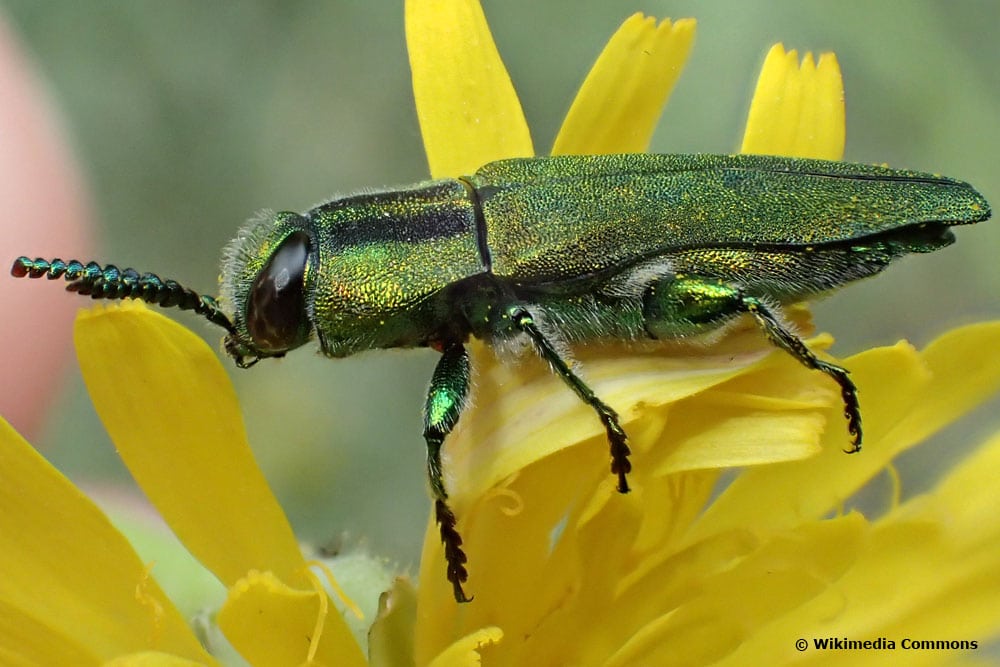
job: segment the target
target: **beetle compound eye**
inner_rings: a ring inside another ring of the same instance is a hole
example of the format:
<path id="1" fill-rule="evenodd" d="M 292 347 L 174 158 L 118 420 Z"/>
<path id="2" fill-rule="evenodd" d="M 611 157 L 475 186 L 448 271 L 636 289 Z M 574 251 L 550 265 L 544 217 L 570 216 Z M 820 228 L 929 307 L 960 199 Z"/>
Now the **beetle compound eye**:
<path id="1" fill-rule="evenodd" d="M 261 350 L 272 352 L 284 351 L 299 345 L 305 310 L 305 289 L 304 280 L 310 244 L 309 236 L 304 232 L 299 231 L 291 234 L 282 242 L 254 281 L 250 293 L 246 316 L 247 328 L 256 346 Z"/>

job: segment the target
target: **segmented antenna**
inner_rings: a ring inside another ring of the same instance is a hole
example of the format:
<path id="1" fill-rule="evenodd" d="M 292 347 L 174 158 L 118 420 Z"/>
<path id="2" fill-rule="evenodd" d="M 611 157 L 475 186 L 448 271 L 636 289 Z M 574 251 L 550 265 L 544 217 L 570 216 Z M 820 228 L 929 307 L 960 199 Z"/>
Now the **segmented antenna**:
<path id="1" fill-rule="evenodd" d="M 63 277 L 68 283 L 66 290 L 97 299 L 118 300 L 132 298 L 165 308 L 175 307 L 184 310 L 191 310 L 236 336 L 235 328 L 213 297 L 199 294 L 173 280 L 164 280 L 152 273 L 140 274 L 132 268 L 121 270 L 113 265 L 102 266 L 92 261 L 85 265 L 76 260 L 65 262 L 60 259 L 49 261 L 39 258 L 33 259 L 23 256 L 15 260 L 11 269 L 11 275 L 17 278 L 26 277 L 36 279 L 44 276 L 51 280 Z"/>

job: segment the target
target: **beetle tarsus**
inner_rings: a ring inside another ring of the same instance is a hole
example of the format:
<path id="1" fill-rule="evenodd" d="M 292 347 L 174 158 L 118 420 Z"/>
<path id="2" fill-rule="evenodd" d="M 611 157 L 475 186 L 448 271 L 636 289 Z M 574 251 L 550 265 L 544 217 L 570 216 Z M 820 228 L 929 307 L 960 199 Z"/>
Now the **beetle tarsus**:
<path id="1" fill-rule="evenodd" d="M 462 539 L 456 528 L 456 517 L 443 498 L 435 501 L 435 515 L 440 528 L 441 539 L 445 550 L 445 558 L 447 565 L 447 580 L 452 584 L 455 600 L 460 603 L 470 602 L 473 598 L 465 594 L 462 584 L 468 579 L 468 573 L 465 565 L 467 557 L 462 547 Z"/>
<path id="2" fill-rule="evenodd" d="M 611 473 L 618 476 L 617 489 L 621 494 L 629 493 L 630 489 L 627 479 L 627 473 L 631 472 L 632 466 L 629 457 L 631 451 L 627 443 L 627 436 L 620 424 L 616 413 L 610 410 L 606 413 L 598 410 L 605 425 L 609 440 L 611 457 Z"/>
<path id="3" fill-rule="evenodd" d="M 857 453 L 861 448 L 862 430 L 860 409 L 857 394 L 857 388 L 849 376 L 849 371 L 839 366 L 818 359 L 816 368 L 833 378 L 840 385 L 844 409 L 843 413 L 848 425 L 848 431 L 852 436 L 852 440 L 845 452 L 850 454 Z"/>
<path id="4" fill-rule="evenodd" d="M 443 438 L 425 434 L 428 445 L 428 473 L 431 489 L 435 499 L 435 519 L 439 526 L 441 540 L 444 547 L 444 555 L 446 563 L 447 580 L 452 584 L 456 601 L 460 603 L 471 601 L 472 597 L 467 596 L 462 586 L 467 581 L 468 573 L 465 565 L 468 559 L 462 547 L 463 541 L 457 527 L 457 518 L 447 502 L 447 494 L 444 488 L 440 457 L 440 450 Z"/>

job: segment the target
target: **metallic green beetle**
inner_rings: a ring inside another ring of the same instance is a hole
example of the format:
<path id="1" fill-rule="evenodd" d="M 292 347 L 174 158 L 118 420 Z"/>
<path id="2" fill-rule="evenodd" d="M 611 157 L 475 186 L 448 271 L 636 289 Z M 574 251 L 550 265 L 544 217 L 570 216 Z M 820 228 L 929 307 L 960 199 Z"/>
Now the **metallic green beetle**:
<path id="1" fill-rule="evenodd" d="M 692 337 L 714 331 L 748 313 L 771 341 L 805 365 L 829 375 L 840 387 L 851 443 L 848 451 L 860 449 L 862 433 L 856 390 L 845 369 L 817 358 L 782 320 L 779 308 L 879 272 L 901 255 L 934 251 L 954 242 L 950 226 L 987 220 L 991 211 L 985 199 L 966 183 L 930 174 L 829 161 L 757 156 L 627 154 L 516 159 L 488 163 L 473 175 L 335 199 L 302 214 L 284 212 L 251 220 L 224 253 L 221 303 L 157 276 L 95 264 L 19 258 L 11 269 L 14 276 L 67 278 L 70 289 L 97 298 L 138 298 L 163 306 L 194 310 L 227 331 L 225 348 L 241 368 L 267 357 L 278 357 L 316 337 L 325 356 L 342 357 L 370 349 L 430 346 L 442 353 L 428 390 L 424 424 L 430 483 L 455 598 L 465 602 L 466 558 L 442 478 L 441 447 L 468 402 L 471 368 L 464 344 L 471 335 L 498 345 L 525 339 L 604 423 L 610 444 L 611 469 L 620 492 L 628 492 L 629 446 L 616 412 L 597 397 L 566 361 L 571 344 L 609 338 L 626 340 Z"/>

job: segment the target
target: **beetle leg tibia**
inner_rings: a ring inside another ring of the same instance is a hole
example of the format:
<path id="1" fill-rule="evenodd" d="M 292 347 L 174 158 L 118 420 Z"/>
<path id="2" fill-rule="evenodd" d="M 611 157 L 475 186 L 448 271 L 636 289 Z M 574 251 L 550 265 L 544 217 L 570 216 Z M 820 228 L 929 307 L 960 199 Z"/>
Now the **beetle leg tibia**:
<path id="1" fill-rule="evenodd" d="M 448 496 L 445 490 L 441 462 L 441 448 L 445 439 L 455 426 L 468 397 L 470 382 L 470 361 L 466 349 L 459 342 L 445 346 L 430 383 L 424 414 L 424 436 L 427 447 L 427 465 L 429 481 L 434 498 L 436 520 L 440 527 L 441 540 L 444 545 L 448 581 L 452 583 L 456 602 L 469 602 L 472 598 L 466 596 L 462 586 L 469 576 L 465 565 L 467 558 L 462 547 L 462 539 L 456 527 L 457 520 L 447 501 Z"/>
<path id="2" fill-rule="evenodd" d="M 627 475 L 631 470 L 631 464 L 629 460 L 630 449 L 627 443 L 627 436 L 620 424 L 618 415 L 612 408 L 598 398 L 593 391 L 579 376 L 574 373 L 552 344 L 540 330 L 531 314 L 523 307 L 515 306 L 510 309 L 509 317 L 516 327 L 530 338 L 540 355 L 579 397 L 597 413 L 606 430 L 610 446 L 611 472 L 618 477 L 617 490 L 621 493 L 629 493 Z"/>
<path id="3" fill-rule="evenodd" d="M 831 377 L 840 386 L 844 409 L 844 415 L 848 424 L 848 430 L 852 437 L 852 441 L 847 453 L 853 453 L 861 449 L 862 436 L 861 417 L 856 387 L 845 368 L 819 359 L 815 355 L 800 338 L 783 326 L 776 316 L 759 300 L 745 295 L 742 300 L 744 307 L 754 318 L 764 331 L 770 341 L 793 356 L 806 366 L 824 373 Z"/>

